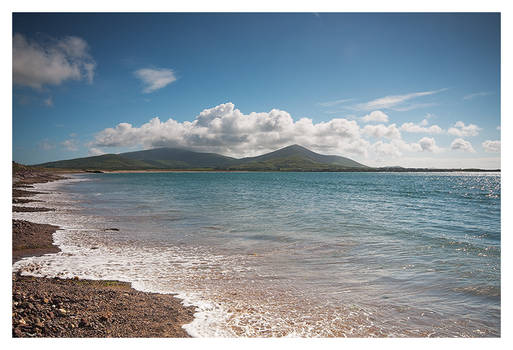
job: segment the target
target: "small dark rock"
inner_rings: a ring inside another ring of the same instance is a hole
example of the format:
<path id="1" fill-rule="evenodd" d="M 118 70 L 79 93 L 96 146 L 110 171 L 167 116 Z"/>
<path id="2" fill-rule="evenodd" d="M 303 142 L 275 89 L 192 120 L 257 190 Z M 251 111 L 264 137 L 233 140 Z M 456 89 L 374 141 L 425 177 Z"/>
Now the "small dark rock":
<path id="1" fill-rule="evenodd" d="M 87 319 L 83 318 L 82 317 L 79 323 L 79 326 L 82 327 L 88 327 L 89 325 L 89 323 Z"/>

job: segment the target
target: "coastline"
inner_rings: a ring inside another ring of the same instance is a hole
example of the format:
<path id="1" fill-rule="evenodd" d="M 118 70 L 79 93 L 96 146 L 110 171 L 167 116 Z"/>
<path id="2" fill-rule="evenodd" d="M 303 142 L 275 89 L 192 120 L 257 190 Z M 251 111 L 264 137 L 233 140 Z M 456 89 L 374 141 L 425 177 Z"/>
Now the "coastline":
<path id="1" fill-rule="evenodd" d="M 290 172 L 311 173 L 323 173 L 327 172 L 334 173 L 411 173 L 483 173 L 489 172 L 500 173 L 502 169 L 452 169 L 408 168 L 399 169 L 383 168 L 372 168 L 370 169 L 351 169 L 331 171 L 315 171 L 293 170 L 233 170 L 211 169 L 145 169 L 123 170 L 113 170 L 103 169 L 79 171 L 77 169 L 75 172 L 116 174 L 133 173 L 285 173 Z"/>
<path id="2" fill-rule="evenodd" d="M 449 302 L 474 296 L 491 298 L 480 312 L 492 318 L 479 314 L 466 321 L 454 316 L 438 313 L 440 309 L 427 304 L 408 297 L 398 297 L 399 302 L 412 301 L 410 308 L 396 313 L 395 305 L 388 293 L 396 287 L 386 282 L 374 293 L 352 286 L 343 296 L 344 300 L 321 289 L 310 289 L 299 280 L 292 286 L 281 270 L 264 268 L 266 263 L 282 260 L 293 252 L 302 257 L 312 254 L 311 244 L 291 250 L 287 240 L 274 247 L 285 248 L 282 255 L 273 248 L 273 259 L 266 258 L 266 250 L 238 251 L 211 249 L 196 249 L 196 238 L 182 241 L 178 248 L 174 239 L 169 247 L 166 240 L 137 242 L 129 239 L 147 231 L 148 225 L 127 227 L 123 220 L 138 221 L 145 211 L 163 210 L 161 218 L 171 218 L 169 208 L 184 206 L 178 198 L 173 198 L 167 203 L 145 206 L 154 203 L 151 195 L 130 197 L 131 202 L 112 194 L 119 193 L 118 183 L 127 186 L 145 184 L 149 195 L 157 188 L 179 195 L 189 192 L 195 186 L 185 186 L 174 176 L 161 178 L 171 180 L 172 184 L 141 176 L 92 176 L 71 176 L 71 179 L 36 185 L 31 190 L 46 194 L 29 197 L 40 201 L 25 206 L 55 208 L 56 212 L 38 213 L 15 213 L 13 217 L 42 224 L 52 224 L 63 228 L 53 233 L 53 240 L 63 252 L 39 258 L 29 258 L 13 265 L 13 271 L 23 271 L 28 275 L 65 278 L 66 287 L 51 286 L 58 294 L 65 290 L 73 295 L 62 294 L 49 306 L 44 300 L 51 300 L 46 294 L 31 293 L 38 309 L 19 317 L 31 317 L 31 324 L 42 324 L 49 319 L 60 335 L 38 334 L 27 327 L 31 334 L 21 336 L 96 337 L 159 336 L 150 334 L 119 333 L 120 325 L 107 325 L 118 320 L 112 316 L 124 311 L 115 308 L 105 315 L 92 310 L 85 316 L 74 307 L 85 300 L 92 305 L 110 305 L 125 296 L 121 294 L 107 302 L 103 299 L 90 299 L 91 294 L 109 295 L 131 285 L 137 291 L 162 294 L 175 293 L 183 304 L 196 306 L 194 320 L 183 327 L 193 337 L 234 336 L 277 337 L 287 336 L 358 337 L 410 336 L 417 337 L 440 336 L 461 337 L 500 336 L 500 328 L 494 321 L 498 317 L 493 305 L 500 293 L 493 286 L 467 283 L 450 295 Z M 332 247 L 343 255 L 348 235 L 342 239 L 328 240 L 313 245 L 315 257 L 332 252 Z M 470 187 L 477 181 L 490 186 L 476 190 L 476 194 L 488 194 L 488 188 L 497 191 L 497 183 L 486 177 L 464 178 Z M 18 291 L 46 289 L 46 284 L 34 289 L 38 282 L 55 280 L 30 279 L 14 281 L 21 286 Z M 387 183 L 415 183 L 426 176 L 388 176 Z M 257 191 L 262 187 L 251 185 L 249 174 L 229 186 Z M 183 236 L 180 227 L 165 232 L 158 227 L 148 227 L 156 233 L 166 232 Z M 453 183 L 453 179 L 437 176 L 426 179 L 438 183 Z M 212 236 L 218 236 L 217 227 L 228 227 L 221 221 L 205 228 L 213 231 Z M 338 185 L 344 177 L 326 175 L 326 182 Z M 137 315 L 129 315 L 122 321 L 133 320 L 152 307 L 144 306 Z M 323 276 L 316 273 L 316 280 L 331 281 L 332 272 Z M 327 298 L 318 297 L 317 291 L 324 292 L 332 304 L 321 307 Z M 308 179 L 316 176 L 291 174 L 290 179 Z M 102 283 L 90 286 L 80 283 L 87 279 Z M 380 175 L 371 175 L 364 183 L 374 182 Z M 74 317 L 58 324 L 69 311 Z M 350 183 L 361 176 L 356 174 L 342 183 Z M 399 203 L 408 203 L 410 196 L 404 195 Z M 268 249 L 267 236 L 263 236 L 262 244 Z M 110 207 L 103 204 L 112 199 L 117 200 Z M 482 253 L 495 255 L 496 250 L 487 250 Z M 216 180 L 226 186 L 223 175 Z M 279 201 L 288 190 L 274 197 Z M 226 200 L 236 203 L 236 194 Z M 132 304 L 124 300 L 119 307 Z M 30 311 L 32 307 L 27 304 L 22 309 Z M 102 211 L 88 210 L 90 205 Z M 112 217 L 111 208 L 119 211 Z M 114 280 L 128 282 L 124 286 Z M 91 327 L 87 334 L 82 327 Z M 131 326 L 134 332 L 138 322 Z M 55 311 L 62 307 L 66 312 Z M 324 248 L 327 241 L 331 247 Z M 358 304 L 363 299 L 367 304 Z M 263 268 L 252 268 L 257 264 Z"/>
<path id="3" fill-rule="evenodd" d="M 75 279 L 66 279 L 22 276 L 17 273 L 12 273 L 12 337 L 191 337 L 181 326 L 193 321 L 195 308 L 190 306 L 184 306 L 178 298 L 171 294 L 146 293 L 131 288 L 129 283 L 116 281 L 102 281 Z M 53 244 L 53 234 L 59 227 L 46 224 L 38 224 L 23 220 L 12 219 L 12 264 L 23 258 L 59 252 L 59 248 Z M 65 179 L 65 174 L 33 169 L 13 163 L 13 180 L 12 184 L 13 212 L 22 211 L 47 211 L 42 201 L 38 207 L 26 207 L 15 205 L 38 201 L 30 198 L 38 192 L 30 190 L 33 184 Z"/>

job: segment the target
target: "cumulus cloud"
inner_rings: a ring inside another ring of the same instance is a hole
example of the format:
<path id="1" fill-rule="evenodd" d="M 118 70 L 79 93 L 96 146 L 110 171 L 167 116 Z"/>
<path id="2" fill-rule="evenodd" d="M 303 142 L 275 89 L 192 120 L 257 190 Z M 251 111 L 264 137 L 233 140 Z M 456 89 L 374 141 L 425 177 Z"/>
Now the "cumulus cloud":
<path id="1" fill-rule="evenodd" d="M 392 124 L 387 126 L 383 124 L 379 124 L 375 125 L 366 125 L 362 130 L 363 133 L 368 136 L 379 139 L 384 137 L 390 139 L 400 139 L 401 135 L 399 130 L 396 126 L 396 124 Z"/>
<path id="2" fill-rule="evenodd" d="M 394 139 L 387 143 L 382 141 L 378 141 L 372 145 L 371 149 L 379 156 L 385 156 L 398 157 L 403 155 L 403 152 L 419 152 L 423 150 L 418 143 L 408 143 L 401 139 Z"/>
<path id="3" fill-rule="evenodd" d="M 466 137 L 477 136 L 481 128 L 476 125 L 472 124 L 466 125 L 461 121 L 457 121 L 454 126 L 448 129 L 448 133 L 455 136 L 460 137 Z"/>
<path id="4" fill-rule="evenodd" d="M 419 97 L 431 95 L 447 90 L 448 89 L 443 89 L 428 91 L 410 93 L 401 95 L 391 95 L 383 97 L 363 103 L 357 104 L 352 107 L 357 110 L 366 110 L 389 109 L 395 109 L 403 111 L 424 107 L 426 106 L 426 104 L 408 105 L 403 104 L 408 101 Z"/>
<path id="5" fill-rule="evenodd" d="M 418 143 L 422 150 L 423 151 L 429 152 L 433 152 L 437 153 L 442 151 L 442 149 L 436 145 L 434 138 L 422 137 L 424 138 L 420 139 Z"/>
<path id="6" fill-rule="evenodd" d="M 41 149 L 46 150 L 50 150 L 55 148 L 55 144 L 48 139 L 44 139 L 40 141 L 39 144 L 38 144 Z"/>
<path id="7" fill-rule="evenodd" d="M 157 90 L 161 89 L 177 80 L 175 76 L 174 71 L 170 69 L 158 69 L 145 68 L 137 70 L 133 74 L 143 82 L 144 86 L 143 93 L 151 93 Z"/>
<path id="8" fill-rule="evenodd" d="M 89 52 L 89 48 L 87 42 L 81 38 L 72 36 L 65 37 L 61 39 L 49 39 L 39 43 L 33 40 L 28 39 L 22 34 L 16 33 L 13 38 L 13 83 L 17 85 L 30 87 L 39 90 L 45 85 L 59 85 L 68 80 L 85 80 L 92 84 L 96 64 Z"/>
<path id="9" fill-rule="evenodd" d="M 389 157 L 398 157 L 402 155 L 402 153 L 397 145 L 393 143 L 392 142 L 388 143 L 381 141 L 377 141 L 377 142 L 373 144 L 371 148 L 373 152 L 377 154 L 379 158 L 380 157 L 384 156 Z"/>
<path id="10" fill-rule="evenodd" d="M 486 152 L 500 152 L 501 150 L 501 141 L 497 140 L 496 141 L 488 140 L 484 142 L 483 141 L 482 146 Z"/>
<path id="11" fill-rule="evenodd" d="M 387 143 L 382 141 L 378 141 L 371 146 L 371 150 L 379 156 L 384 156 L 399 157 L 403 155 L 403 152 L 441 152 L 443 149 L 437 146 L 435 140 L 431 138 L 424 137 L 417 142 L 408 143 L 401 139 L 394 139 Z"/>
<path id="12" fill-rule="evenodd" d="M 429 120 L 425 119 L 418 124 L 417 124 L 410 122 L 404 123 L 401 125 L 400 130 L 403 131 L 411 133 L 420 133 L 439 134 L 443 132 L 443 129 L 438 126 L 439 125 L 434 125 L 428 126 L 428 121 Z"/>
<path id="13" fill-rule="evenodd" d="M 382 124 L 370 125 L 361 128 L 355 120 L 335 118 L 325 122 L 314 123 L 310 118 L 302 118 L 296 121 L 285 111 L 274 109 L 268 112 L 253 112 L 245 115 L 231 103 L 226 103 L 202 111 L 194 120 L 181 122 L 171 119 L 163 122 L 157 117 L 138 127 L 128 123 L 121 123 L 114 127 L 105 129 L 96 134 L 94 140 L 89 143 L 89 153 L 93 155 L 106 153 L 102 150 L 111 147 L 133 147 L 140 146 L 144 148 L 173 147 L 190 149 L 202 152 L 213 152 L 237 157 L 254 156 L 293 144 L 299 144 L 321 153 L 354 156 L 365 158 L 370 155 L 398 157 L 405 153 L 418 152 L 441 152 L 434 139 L 425 137 L 416 142 L 409 143 L 402 140 L 400 132 L 395 124 L 387 125 Z M 372 144 L 363 136 L 373 137 L 376 142 Z"/>
<path id="14" fill-rule="evenodd" d="M 146 148 L 159 147 L 179 147 L 202 151 L 214 152 L 238 157 L 243 156 L 252 156 L 277 149 L 292 144 L 299 144 L 320 152 L 366 156 L 369 142 L 361 138 L 360 129 L 356 121 L 336 118 L 326 122 L 314 123 L 311 119 L 305 118 L 296 121 L 285 111 L 274 109 L 269 112 L 243 114 L 240 110 L 236 109 L 232 103 L 226 103 L 204 110 L 191 122 L 187 121 L 179 122 L 172 119 L 163 122 L 158 118 L 154 118 L 139 127 L 135 127 L 128 123 L 120 123 L 116 127 L 105 129 L 97 134 L 89 146 L 95 148 L 102 147 L 135 146 L 140 145 Z"/>
<path id="15" fill-rule="evenodd" d="M 74 139 L 69 139 L 62 142 L 61 143 L 62 146 L 69 151 L 73 151 L 74 152 L 78 150 L 78 144 L 76 140 Z"/>
<path id="16" fill-rule="evenodd" d="M 88 153 L 92 156 L 96 156 L 100 155 L 105 154 L 105 152 L 98 148 L 92 147 L 90 147 Z"/>
<path id="17" fill-rule="evenodd" d="M 372 122 L 382 122 L 387 123 L 389 120 L 389 116 L 381 111 L 377 110 L 378 111 L 374 111 L 362 117 L 362 121 L 367 122 L 365 123 Z"/>
<path id="18" fill-rule="evenodd" d="M 474 153 L 475 151 L 470 142 L 460 138 L 456 138 L 451 144 L 451 149 L 455 150 L 459 150 L 461 151 Z"/>

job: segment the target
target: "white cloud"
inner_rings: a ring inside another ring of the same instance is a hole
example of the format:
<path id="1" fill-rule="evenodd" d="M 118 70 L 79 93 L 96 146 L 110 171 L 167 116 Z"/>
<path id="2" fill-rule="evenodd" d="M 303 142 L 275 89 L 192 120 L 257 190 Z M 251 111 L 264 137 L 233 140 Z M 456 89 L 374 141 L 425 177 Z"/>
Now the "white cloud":
<path id="1" fill-rule="evenodd" d="M 361 130 L 364 134 L 377 139 L 384 137 L 390 139 L 400 139 L 401 135 L 399 130 L 396 126 L 396 124 L 393 124 L 386 126 L 383 124 L 378 124 L 376 125 L 367 125 Z"/>
<path id="2" fill-rule="evenodd" d="M 44 150 L 50 150 L 55 148 L 55 144 L 48 139 L 44 139 L 38 143 L 39 147 Z"/>
<path id="3" fill-rule="evenodd" d="M 121 123 L 114 127 L 105 129 L 96 134 L 94 140 L 88 144 L 90 154 L 103 154 L 106 147 L 133 147 L 142 146 L 142 148 L 169 147 L 185 148 L 203 152 L 213 152 L 237 157 L 254 156 L 293 144 L 299 144 L 323 154 L 336 154 L 356 157 L 357 160 L 375 156 L 392 158 L 401 156 L 405 153 L 432 152 L 442 151 L 433 138 L 424 137 L 417 142 L 408 143 L 401 139 L 400 131 L 395 124 L 387 125 L 382 124 L 359 126 L 355 120 L 335 118 L 325 122 L 314 123 L 310 118 L 302 118 L 296 121 L 285 111 L 274 109 L 268 112 L 253 112 L 245 115 L 231 103 L 226 103 L 202 111 L 193 121 L 178 122 L 172 119 L 162 121 L 157 117 L 138 127 L 127 123 Z M 372 144 L 362 136 L 369 136 L 378 140 Z"/>
<path id="4" fill-rule="evenodd" d="M 76 140 L 74 139 L 69 139 L 64 141 L 60 144 L 65 148 L 70 151 L 74 151 L 73 152 L 78 150 L 78 144 Z"/>
<path id="5" fill-rule="evenodd" d="M 443 149 L 437 146 L 435 140 L 431 138 L 424 137 L 416 143 L 408 143 L 401 139 L 394 139 L 387 143 L 380 141 L 377 142 L 372 145 L 371 150 L 375 152 L 378 156 L 382 156 L 399 157 L 403 155 L 403 152 L 411 153 L 414 152 L 430 152 L 437 153 L 442 151 Z"/>
<path id="6" fill-rule="evenodd" d="M 96 156 L 105 154 L 105 152 L 98 148 L 93 147 L 89 149 L 88 153 L 92 156 Z"/>
<path id="7" fill-rule="evenodd" d="M 451 149 L 456 150 L 461 150 L 461 151 L 474 153 L 475 151 L 470 142 L 467 141 L 460 138 L 456 138 L 451 144 Z"/>
<path id="8" fill-rule="evenodd" d="M 399 157 L 403 154 L 402 153 L 397 145 L 391 142 L 390 143 L 386 143 L 382 141 L 378 141 L 372 145 L 372 149 L 378 156 L 379 157 L 385 156 L 386 157 Z"/>
<path id="9" fill-rule="evenodd" d="M 401 95 L 392 95 L 383 97 L 363 103 L 358 104 L 351 107 L 357 110 L 366 110 L 387 109 L 391 109 L 394 107 L 398 110 L 408 110 L 417 108 L 426 107 L 426 104 L 410 105 L 402 105 L 406 102 L 412 99 L 424 96 L 432 95 L 447 90 L 445 89 L 441 89 L 437 90 L 418 92 Z"/>
<path id="10" fill-rule="evenodd" d="M 492 92 L 476 92 L 478 93 L 474 93 L 464 96 L 463 99 L 465 100 L 469 100 L 473 99 L 477 97 L 481 97 L 491 95 L 494 93 Z"/>
<path id="11" fill-rule="evenodd" d="M 353 98 L 348 98 L 350 99 L 343 99 L 332 101 L 323 102 L 317 103 L 320 105 L 324 107 L 330 107 L 341 104 L 354 100 Z"/>
<path id="12" fill-rule="evenodd" d="M 78 37 L 69 36 L 61 39 L 49 39 L 42 43 L 27 39 L 22 34 L 16 33 L 13 38 L 13 83 L 17 85 L 30 87 L 39 90 L 45 85 L 59 85 L 65 81 L 70 80 L 80 80 L 84 79 L 92 83 L 94 76 L 95 62 L 89 53 L 89 48 L 87 42 Z"/>
<path id="13" fill-rule="evenodd" d="M 488 140 L 484 142 L 483 141 L 482 146 L 486 152 L 500 152 L 501 150 L 501 141 L 499 140 L 494 141 L 490 140 Z"/>
<path id="14" fill-rule="evenodd" d="M 403 123 L 400 128 L 401 131 L 403 131 L 411 133 L 420 133 L 439 134 L 443 132 L 443 131 L 444 130 L 437 125 L 426 126 L 428 125 L 428 119 L 423 119 L 420 124 L 415 124 L 411 122 Z"/>
<path id="15" fill-rule="evenodd" d="M 435 106 L 438 104 L 436 103 L 418 103 L 414 104 L 411 104 L 393 107 L 388 108 L 395 111 L 408 111 L 416 109 L 425 108 Z"/>
<path id="16" fill-rule="evenodd" d="M 382 122 L 387 123 L 389 120 L 389 116 L 381 111 L 377 110 L 378 111 L 374 111 L 369 114 L 368 114 L 363 117 L 362 118 L 363 121 L 367 123 L 370 122 Z"/>
<path id="17" fill-rule="evenodd" d="M 144 85 L 143 93 L 151 93 L 164 87 L 172 83 L 177 80 L 174 74 L 174 71 L 170 69 L 158 69 L 145 68 L 134 71 L 134 75 L 142 81 Z"/>
<path id="18" fill-rule="evenodd" d="M 423 151 L 437 153 L 442 151 L 442 149 L 436 145 L 434 138 L 422 137 L 424 138 L 420 139 L 418 143 Z"/>
<path id="19" fill-rule="evenodd" d="M 159 147 L 179 147 L 201 151 L 214 152 L 238 157 L 245 156 L 253 156 L 293 144 L 299 144 L 322 153 L 347 154 L 365 156 L 370 143 L 361 138 L 360 128 L 356 121 L 338 118 L 325 122 L 315 123 L 306 117 L 296 121 L 285 111 L 274 109 L 269 112 L 243 114 L 240 110 L 234 108 L 233 103 L 226 103 L 203 111 L 191 122 L 187 121 L 179 122 L 172 119 L 163 122 L 158 118 L 154 118 L 139 127 L 135 127 L 128 123 L 120 123 L 114 128 L 107 128 L 97 134 L 89 146 L 94 148 L 101 147 L 136 146 L 140 145 L 146 148 Z"/>
<path id="20" fill-rule="evenodd" d="M 449 134 L 459 137 L 466 137 L 477 136 L 480 130 L 482 129 L 478 127 L 479 126 L 472 124 L 466 125 L 461 121 L 459 121 L 455 123 L 454 127 L 449 128 L 448 131 Z"/>

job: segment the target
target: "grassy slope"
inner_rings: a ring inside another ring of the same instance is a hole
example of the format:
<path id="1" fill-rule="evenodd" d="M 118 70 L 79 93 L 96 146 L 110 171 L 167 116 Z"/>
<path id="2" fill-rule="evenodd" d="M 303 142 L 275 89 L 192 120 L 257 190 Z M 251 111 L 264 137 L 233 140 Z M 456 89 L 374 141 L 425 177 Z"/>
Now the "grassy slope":
<path id="1" fill-rule="evenodd" d="M 142 161 L 129 159 L 113 154 L 104 155 L 66 160 L 59 161 L 41 164 L 40 166 L 51 168 L 85 169 L 98 170 L 121 170 L 128 169 L 132 170 L 147 169 L 155 168 L 152 165 Z"/>
<path id="2" fill-rule="evenodd" d="M 243 158 L 237 161 L 239 165 L 248 164 L 266 164 L 270 162 L 273 163 L 285 161 L 292 165 L 297 164 L 298 166 L 315 167 L 326 167 L 328 164 L 330 168 L 347 168 L 351 167 L 366 168 L 366 166 L 345 157 L 329 155 L 324 155 L 313 152 L 299 145 L 292 145 L 273 152 L 254 157 Z"/>
<path id="3" fill-rule="evenodd" d="M 51 168 L 102 170 L 135 170 L 158 169 L 204 169 L 227 170 L 242 170 L 263 171 L 267 170 L 278 171 L 338 171 L 353 168 L 363 169 L 367 167 L 350 159 L 337 156 L 329 156 L 318 154 L 300 146 L 294 145 L 256 157 L 237 159 L 213 153 L 202 153 L 179 149 L 165 148 L 117 154 L 111 154 L 45 163 L 39 166 Z"/>

